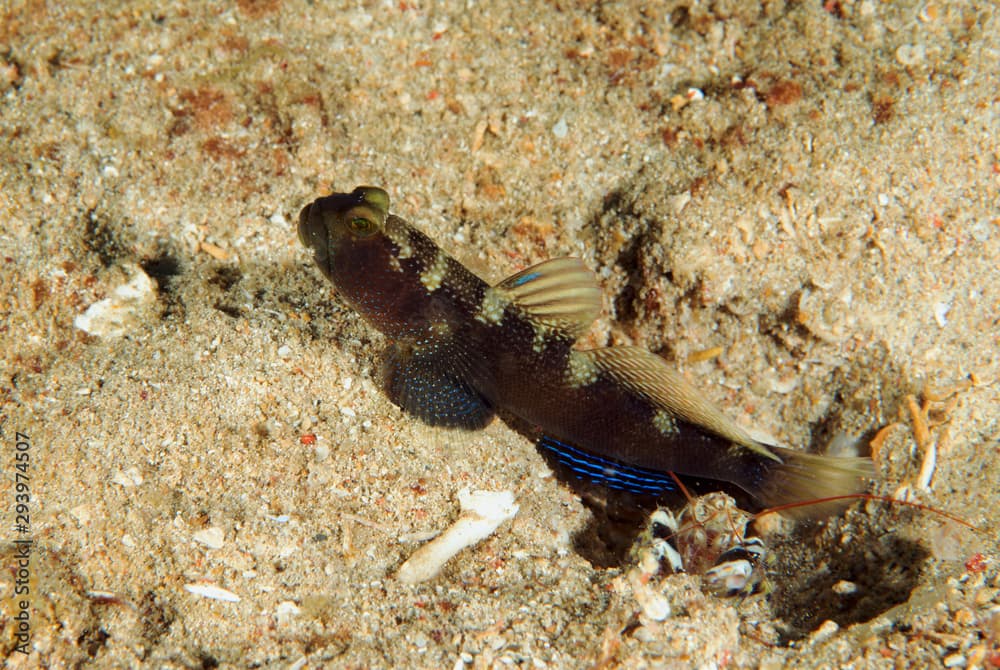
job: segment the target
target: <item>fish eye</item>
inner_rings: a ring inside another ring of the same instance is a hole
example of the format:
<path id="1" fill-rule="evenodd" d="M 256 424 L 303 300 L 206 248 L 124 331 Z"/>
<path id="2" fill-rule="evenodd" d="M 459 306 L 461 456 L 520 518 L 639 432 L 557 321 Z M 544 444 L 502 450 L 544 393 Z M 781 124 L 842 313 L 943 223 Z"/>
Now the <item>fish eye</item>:
<path id="1" fill-rule="evenodd" d="M 355 235 L 361 237 L 366 237 L 374 233 L 377 229 L 376 224 L 368 218 L 357 216 L 350 219 L 349 224 L 350 231 Z"/>

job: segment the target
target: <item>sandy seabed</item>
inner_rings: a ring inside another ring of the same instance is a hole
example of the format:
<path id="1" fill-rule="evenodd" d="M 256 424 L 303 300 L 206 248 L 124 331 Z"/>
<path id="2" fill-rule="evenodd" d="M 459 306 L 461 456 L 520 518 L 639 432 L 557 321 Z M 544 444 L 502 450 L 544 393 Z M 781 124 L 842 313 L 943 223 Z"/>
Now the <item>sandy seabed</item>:
<path id="1" fill-rule="evenodd" d="M 278 2 L 76 3 L 13 0 L 0 8 L 0 426 L 2 430 L 0 643 L 7 667 L 538 667 L 863 668 L 1000 666 L 1000 269 L 1000 17 L 992 3 L 771 2 L 549 3 Z M 698 576 L 674 575 L 651 584 L 673 611 L 663 622 L 647 618 L 624 576 L 630 565 L 607 545 L 611 517 L 553 474 L 529 441 L 500 421 L 475 434 L 433 429 L 400 412 L 377 388 L 382 339 L 337 298 L 295 238 L 297 212 L 314 197 L 360 184 L 379 184 L 391 194 L 394 210 L 492 282 L 550 256 L 577 255 L 596 270 L 606 297 L 604 312 L 582 345 L 640 344 L 670 359 L 730 415 L 785 444 L 817 451 L 847 435 L 877 459 L 876 493 L 908 498 L 958 516 L 978 532 L 929 511 L 869 501 L 822 526 L 793 528 L 771 538 L 770 593 L 736 601 L 707 594 Z M 461 553 L 432 581 L 410 587 L 394 577 L 421 538 L 452 523 L 464 488 L 514 492 L 521 511 L 486 541 Z"/>

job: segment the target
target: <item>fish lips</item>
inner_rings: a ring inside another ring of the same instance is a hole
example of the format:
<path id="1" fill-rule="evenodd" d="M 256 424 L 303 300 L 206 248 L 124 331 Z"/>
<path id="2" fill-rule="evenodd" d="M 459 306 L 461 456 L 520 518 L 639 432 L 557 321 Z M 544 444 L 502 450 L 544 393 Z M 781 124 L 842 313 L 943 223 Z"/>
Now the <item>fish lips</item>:
<path id="1" fill-rule="evenodd" d="M 327 227 L 317 202 L 314 201 L 303 208 L 299 214 L 298 235 L 300 241 L 304 246 L 313 251 L 314 259 L 319 267 L 326 270 L 329 262 L 329 239 Z"/>

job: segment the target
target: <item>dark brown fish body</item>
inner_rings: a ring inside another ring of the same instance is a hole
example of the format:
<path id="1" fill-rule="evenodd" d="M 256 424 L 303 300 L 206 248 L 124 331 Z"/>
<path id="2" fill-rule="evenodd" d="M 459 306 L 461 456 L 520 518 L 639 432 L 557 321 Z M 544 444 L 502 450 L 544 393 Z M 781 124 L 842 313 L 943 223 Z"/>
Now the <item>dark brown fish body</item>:
<path id="1" fill-rule="evenodd" d="M 387 394 L 399 405 L 431 424 L 475 429 L 487 424 L 499 408 L 540 429 L 539 445 L 581 477 L 615 488 L 653 495 L 674 487 L 670 472 L 734 483 L 769 505 L 862 491 L 862 479 L 872 473 L 869 458 L 832 459 L 761 444 L 719 411 L 661 359 L 636 347 L 618 347 L 581 351 L 572 346 L 600 311 L 600 291 L 591 273 L 576 259 L 554 259 L 519 273 L 492 287 L 445 253 L 433 241 L 388 211 L 388 197 L 383 190 L 364 186 L 349 194 L 337 194 L 315 201 L 300 214 L 299 238 L 315 253 L 316 262 L 347 302 L 393 341 L 385 366 Z"/>

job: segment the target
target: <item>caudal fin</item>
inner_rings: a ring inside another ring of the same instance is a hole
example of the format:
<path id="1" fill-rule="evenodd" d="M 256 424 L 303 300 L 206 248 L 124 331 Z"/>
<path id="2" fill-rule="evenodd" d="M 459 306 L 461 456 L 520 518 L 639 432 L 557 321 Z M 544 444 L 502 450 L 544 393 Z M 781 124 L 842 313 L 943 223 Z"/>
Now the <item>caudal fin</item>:
<path id="1" fill-rule="evenodd" d="M 781 447 L 768 447 L 783 461 L 769 466 L 757 496 L 767 507 L 772 507 L 864 493 L 874 476 L 874 468 L 872 460 L 866 457 L 834 457 L 809 454 Z M 785 516 L 799 520 L 820 518 L 838 513 L 851 504 L 850 498 L 796 507 L 780 511 Z"/>

